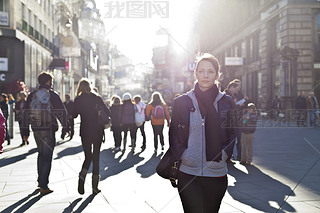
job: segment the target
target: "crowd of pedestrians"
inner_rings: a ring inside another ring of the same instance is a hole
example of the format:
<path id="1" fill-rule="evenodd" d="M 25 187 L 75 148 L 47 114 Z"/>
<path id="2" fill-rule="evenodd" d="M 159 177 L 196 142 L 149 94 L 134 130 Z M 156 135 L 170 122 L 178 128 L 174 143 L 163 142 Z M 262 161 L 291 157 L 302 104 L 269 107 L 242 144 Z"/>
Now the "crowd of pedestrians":
<path id="1" fill-rule="evenodd" d="M 15 106 L 15 118 L 18 123 L 21 137 L 21 146 L 29 145 L 30 125 L 37 145 L 38 156 L 37 160 L 38 184 L 41 196 L 54 192 L 48 187 L 53 153 L 56 142 L 55 134 L 58 130 L 58 120 L 62 126 L 61 139 L 73 140 L 74 133 L 74 120 L 80 114 L 80 134 L 83 151 L 85 158 L 79 173 L 78 186 L 78 194 L 84 194 L 84 185 L 89 168 L 92 162 L 92 193 L 96 194 L 102 191 L 98 188 L 100 177 L 100 169 L 99 162 L 101 146 L 105 139 L 104 128 L 97 121 L 100 115 L 98 108 L 103 110 L 110 118 L 114 142 L 113 152 L 124 152 L 129 146 L 134 153 L 137 146 L 141 146 L 142 151 L 152 144 L 145 134 L 145 122 L 150 121 L 153 131 L 153 149 L 156 154 L 160 145 L 164 151 L 164 125 L 169 126 L 169 148 L 180 162 L 178 178 L 178 188 L 183 207 L 186 212 L 196 212 L 200 209 L 204 212 L 217 212 L 227 188 L 227 164 L 237 160 L 244 165 L 252 164 L 253 155 L 252 149 L 258 114 L 255 103 L 241 91 L 241 82 L 238 78 L 230 81 L 223 92 L 218 81 L 220 73 L 219 61 L 212 54 L 205 54 L 198 58 L 194 72 L 196 81 L 193 89 L 182 95 L 177 95 L 174 100 L 168 100 L 172 105 L 172 113 L 169 113 L 167 105 L 160 92 L 154 92 L 149 101 L 145 101 L 139 94 L 132 96 L 128 91 L 121 96 L 113 95 L 110 100 L 110 107 L 106 105 L 101 97 L 88 79 L 84 78 L 79 81 L 75 99 L 71 100 L 70 94 L 65 94 L 65 103 L 61 100 L 57 92 L 52 89 L 53 83 L 53 75 L 47 72 L 42 72 L 38 77 L 39 88 L 29 94 L 23 91 L 19 93 Z M 296 101 L 297 126 L 306 126 L 306 120 L 312 126 L 316 125 L 318 117 L 318 103 L 313 91 L 308 94 L 301 92 Z M 8 105 L 14 101 L 13 97 L 1 93 L 0 100 L 0 153 L 2 153 L 2 145 L 6 139 L 10 146 L 10 135 L 8 129 Z M 281 101 L 276 95 L 272 102 L 272 106 L 276 117 L 281 107 Z M 137 141 L 138 129 L 141 133 L 142 141 Z"/>

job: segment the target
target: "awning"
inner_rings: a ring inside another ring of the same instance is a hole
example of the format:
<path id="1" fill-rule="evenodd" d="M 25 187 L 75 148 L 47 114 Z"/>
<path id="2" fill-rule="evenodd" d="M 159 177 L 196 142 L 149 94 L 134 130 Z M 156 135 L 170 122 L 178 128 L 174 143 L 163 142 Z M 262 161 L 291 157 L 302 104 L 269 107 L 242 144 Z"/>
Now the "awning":
<path id="1" fill-rule="evenodd" d="M 62 70 L 66 69 L 65 66 L 66 68 L 66 63 L 65 59 L 57 58 L 58 59 L 53 59 L 48 68 L 49 70 L 58 69 Z"/>

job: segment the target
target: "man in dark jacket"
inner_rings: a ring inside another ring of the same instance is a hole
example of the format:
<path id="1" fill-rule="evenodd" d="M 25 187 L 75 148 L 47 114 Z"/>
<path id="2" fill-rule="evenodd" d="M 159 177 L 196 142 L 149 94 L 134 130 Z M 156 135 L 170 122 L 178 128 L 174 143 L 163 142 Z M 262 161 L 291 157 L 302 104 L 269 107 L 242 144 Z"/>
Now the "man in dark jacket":
<path id="1" fill-rule="evenodd" d="M 300 95 L 297 97 L 295 107 L 296 107 L 297 119 L 297 126 L 305 126 L 305 122 L 306 114 L 305 116 L 306 111 L 306 107 L 307 105 L 306 101 L 305 92 L 303 91 L 301 91 Z"/>
<path id="2" fill-rule="evenodd" d="M 29 95 L 26 103 L 26 107 L 23 118 L 24 119 L 23 136 L 26 137 L 29 135 L 29 124 L 34 132 L 34 137 L 37 145 L 38 155 L 37 161 L 38 177 L 38 185 L 40 188 L 40 194 L 45 195 L 54 192 L 48 188 L 48 187 L 53 151 L 56 142 L 55 137 L 55 133 L 58 129 L 57 118 L 65 129 L 68 127 L 67 116 L 67 112 L 58 94 L 51 89 L 53 84 L 53 75 L 47 72 L 41 72 L 38 77 L 39 88 Z M 42 106 L 47 106 L 44 108 L 36 108 L 37 103 Z"/>
<path id="3" fill-rule="evenodd" d="M 70 140 L 72 140 L 74 133 L 74 119 L 72 115 L 73 115 L 73 111 L 74 103 L 70 98 L 70 95 L 68 94 L 65 95 L 65 100 L 64 105 L 68 113 L 69 129 L 71 133 L 69 141 Z M 66 133 L 65 129 L 62 129 L 61 139 L 64 139 L 66 134 Z"/>

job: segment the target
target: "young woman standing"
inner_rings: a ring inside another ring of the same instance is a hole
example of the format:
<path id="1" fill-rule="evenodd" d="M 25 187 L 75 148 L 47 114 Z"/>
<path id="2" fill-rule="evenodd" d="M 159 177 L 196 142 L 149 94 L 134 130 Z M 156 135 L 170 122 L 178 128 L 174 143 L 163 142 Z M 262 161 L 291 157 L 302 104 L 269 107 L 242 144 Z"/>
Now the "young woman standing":
<path id="1" fill-rule="evenodd" d="M 234 117 L 233 115 L 234 103 L 231 97 L 219 91 L 215 83 L 219 77 L 219 62 L 215 57 L 209 54 L 204 54 L 197 60 L 195 72 L 194 72 L 197 82 L 192 90 L 174 100 L 171 123 L 169 131 L 169 137 L 170 149 L 174 153 L 177 160 L 181 160 L 178 176 L 178 188 L 184 211 L 188 213 L 195 213 L 199 212 L 206 213 L 218 212 L 228 184 L 227 179 L 227 160 L 232 154 L 232 150 L 235 138 Z"/>

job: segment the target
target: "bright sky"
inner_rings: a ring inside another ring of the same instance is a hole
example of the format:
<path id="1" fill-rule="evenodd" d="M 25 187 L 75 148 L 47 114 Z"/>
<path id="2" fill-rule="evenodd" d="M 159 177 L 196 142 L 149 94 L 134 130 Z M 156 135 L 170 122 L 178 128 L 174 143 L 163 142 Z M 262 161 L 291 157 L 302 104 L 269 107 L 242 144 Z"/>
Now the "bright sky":
<path id="1" fill-rule="evenodd" d="M 100 11 L 101 16 L 105 23 L 106 32 L 107 34 L 106 39 L 109 39 L 111 43 L 115 44 L 120 51 L 131 59 L 135 63 L 151 63 L 152 53 L 152 49 L 155 45 L 157 40 L 156 31 L 162 28 L 169 29 L 172 36 L 180 45 L 184 46 L 187 39 L 187 31 L 192 27 L 194 20 L 194 16 L 199 0 L 186 0 L 154 1 L 137 1 L 129 0 L 125 1 L 97 0 L 97 7 Z M 145 13 L 148 14 L 152 12 L 151 18 L 130 18 L 134 15 L 144 16 Z M 114 8 L 110 14 L 111 5 Z M 136 7 L 136 10 L 131 9 Z"/>

